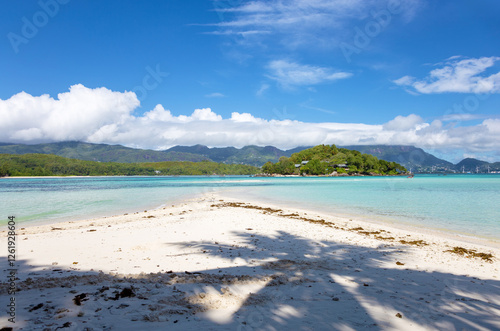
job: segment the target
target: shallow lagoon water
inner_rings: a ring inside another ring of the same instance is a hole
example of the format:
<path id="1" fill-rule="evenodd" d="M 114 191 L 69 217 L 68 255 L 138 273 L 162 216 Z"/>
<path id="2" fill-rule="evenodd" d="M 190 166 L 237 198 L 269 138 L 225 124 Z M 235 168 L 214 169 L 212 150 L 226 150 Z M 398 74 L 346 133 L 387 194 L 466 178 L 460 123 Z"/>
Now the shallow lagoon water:
<path id="1" fill-rule="evenodd" d="M 445 176 L 429 175 L 418 175 L 411 179 L 404 177 L 295 178 L 281 178 L 280 184 L 252 190 L 233 189 L 230 194 L 235 197 L 266 201 L 280 205 L 320 211 L 331 214 L 358 215 L 382 221 L 449 231 L 461 234 L 500 240 L 500 175 L 449 175 Z"/>
<path id="2" fill-rule="evenodd" d="M 0 201 L 2 213 L 1 224 L 6 224 L 8 216 L 14 215 L 18 223 L 31 224 L 83 219 L 135 212 L 175 203 L 180 200 L 204 193 L 220 191 L 239 199 L 259 200 L 286 206 L 292 206 L 334 214 L 361 215 L 379 220 L 437 229 L 443 229 L 457 233 L 500 240 L 500 175 L 418 175 L 411 179 L 404 177 L 343 177 L 261 178 L 236 176 L 218 177 L 126 177 L 9 178 L 0 180 Z"/>

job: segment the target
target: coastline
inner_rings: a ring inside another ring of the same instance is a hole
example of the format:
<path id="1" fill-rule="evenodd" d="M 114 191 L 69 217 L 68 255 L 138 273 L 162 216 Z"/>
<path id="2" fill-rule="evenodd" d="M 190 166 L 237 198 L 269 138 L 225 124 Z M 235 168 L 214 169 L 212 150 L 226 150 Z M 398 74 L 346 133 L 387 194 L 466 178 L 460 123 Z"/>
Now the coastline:
<path id="1" fill-rule="evenodd" d="M 389 231 L 391 229 L 408 232 L 408 234 L 412 234 L 422 236 L 433 236 L 454 241 L 458 243 L 478 245 L 500 249 L 500 242 L 497 238 L 491 237 L 484 237 L 469 233 L 459 232 L 443 228 L 430 228 L 424 225 L 419 225 L 403 222 L 387 217 L 372 215 L 367 216 L 359 213 L 343 212 L 332 212 L 324 210 L 314 210 L 313 208 L 298 206 L 293 206 L 286 202 L 280 203 L 263 201 L 262 199 L 257 199 L 248 196 L 235 198 L 221 190 L 221 192 L 217 192 L 217 196 L 227 201 L 244 201 L 251 204 L 277 209 L 284 209 L 310 215 L 316 215 L 317 217 L 345 222 L 347 221 L 358 226 L 373 227 L 371 228 L 380 227 Z"/>
<path id="2" fill-rule="evenodd" d="M 234 196 L 246 201 L 271 203 L 285 208 L 300 209 L 305 211 L 320 212 L 327 215 L 333 214 L 347 218 L 352 218 L 394 227 L 413 229 L 418 232 L 436 232 L 444 236 L 450 236 L 470 241 L 485 240 L 500 244 L 500 238 L 495 217 L 478 213 L 465 212 L 460 214 L 453 209 L 447 210 L 455 202 L 447 200 L 448 204 L 441 207 L 428 208 L 423 203 L 414 208 L 405 209 L 405 201 L 414 198 L 407 194 L 401 203 L 391 201 L 400 197 L 394 195 L 394 185 L 400 185 L 410 183 L 419 185 L 420 181 L 405 180 L 394 183 L 387 181 L 387 185 L 392 189 L 388 199 L 385 193 L 380 201 L 384 202 L 381 209 L 368 195 L 367 203 L 351 203 L 357 199 L 364 201 L 356 192 L 350 192 L 352 197 L 333 197 L 335 201 L 331 203 L 319 196 L 308 195 L 305 199 L 299 198 L 301 192 L 297 190 L 291 195 L 289 201 L 280 199 L 281 193 L 274 188 L 274 193 L 266 195 L 265 191 L 260 194 L 243 188 L 229 194 L 223 193 L 225 197 Z M 83 220 L 89 217 L 110 216 L 161 207 L 165 200 L 178 200 L 174 195 L 167 197 L 160 192 L 157 195 L 149 194 L 124 204 L 117 200 L 116 203 L 98 206 L 95 211 L 82 209 L 78 206 L 73 210 L 63 210 L 59 213 L 47 214 L 51 219 L 43 222 L 47 224 L 69 220 Z M 226 177 L 217 177 L 223 185 L 217 188 L 218 182 L 207 182 L 201 181 L 200 191 L 215 190 L 221 192 L 232 190 L 231 184 L 239 182 L 233 178 L 226 182 Z M 48 209 L 34 205 L 32 209 L 27 210 L 20 222 L 31 222 L 35 225 L 40 224 L 38 213 L 43 213 Z M 479 199 L 485 209 L 493 216 L 494 211 L 489 206 L 494 204 L 494 199 L 483 195 Z M 255 181 L 265 184 L 266 180 L 262 178 L 243 178 L 240 182 L 250 184 Z M 22 206 L 16 202 L 9 203 L 12 194 L 5 196 L 8 206 L 15 206 L 13 210 L 21 210 Z M 190 192 L 182 195 L 180 199 L 184 199 L 200 192 Z M 100 176 L 96 180 L 113 180 L 114 177 Z M 71 176 L 53 181 L 63 183 L 65 179 L 72 181 Z M 116 195 L 107 200 L 116 199 L 127 200 Z M 132 176 L 131 181 L 142 178 L 140 176 Z M 190 176 L 182 176 L 181 180 L 190 180 Z M 118 181 L 121 177 L 126 181 L 129 176 L 118 176 Z M 293 188 L 295 180 L 287 182 Z M 430 200 L 426 203 L 434 205 L 434 201 L 441 200 Z M 79 200 L 76 196 L 68 202 Z M 36 177 L 42 181 L 48 177 Z M 165 181 L 175 177 L 166 176 Z M 198 180 L 206 176 L 195 176 Z M 482 216 L 486 216 L 486 220 L 482 223 Z M 45 199 L 34 197 L 37 201 Z M 360 180 L 353 178 L 353 183 Z M 461 201 L 465 206 L 467 201 Z M 325 196 L 331 194 L 326 191 Z M 277 185 L 282 183 L 276 180 Z M 368 179 L 366 183 L 373 182 Z M 107 199 L 105 194 L 102 199 Z M 156 178 L 161 182 L 162 178 Z M 209 176 L 211 181 L 214 177 Z M 322 180 L 320 176 L 316 179 Z M 258 187 L 256 192 L 260 192 Z M 0 220 L 0 224 L 5 223 Z"/>
<path id="3" fill-rule="evenodd" d="M 86 327 L 124 330 L 156 328 L 180 329 L 247 329 L 295 327 L 329 329 L 385 328 L 419 330 L 449 327 L 499 328 L 500 324 L 495 318 L 500 314 L 500 298 L 496 290 L 500 285 L 498 276 L 500 249 L 485 243 L 468 243 L 425 233 L 316 213 L 227 198 L 221 194 L 207 193 L 180 203 L 145 212 L 17 229 L 18 265 L 17 279 L 18 326 L 26 330 L 43 325 L 53 329 L 65 324 L 76 330 Z M 492 261 L 445 252 L 456 246 L 494 255 Z M 6 259 L 2 259 L 2 286 L 6 277 Z M 0 324 L 7 327 L 6 319 L 1 317 Z M 2 291 L 2 301 L 8 295 Z"/>
<path id="4" fill-rule="evenodd" d="M 261 199 L 248 196 L 234 198 L 232 193 L 224 189 L 209 193 L 213 199 L 224 199 L 224 201 L 239 202 L 244 201 L 247 203 L 269 208 L 287 210 L 291 213 L 298 212 L 302 214 L 316 215 L 318 217 L 343 222 L 348 222 L 357 226 L 373 228 L 380 227 L 388 230 L 392 229 L 402 231 L 419 236 L 435 236 L 442 239 L 452 240 L 460 244 L 471 244 L 500 249 L 500 242 L 497 238 L 483 237 L 469 233 L 460 233 L 456 231 L 443 228 L 430 228 L 423 225 L 410 224 L 391 220 L 387 217 L 372 215 L 367 216 L 359 213 L 334 212 L 323 210 L 315 210 L 311 207 L 297 206 L 293 206 L 288 203 L 267 202 Z M 72 218 L 68 221 L 63 221 L 64 217 L 42 221 L 23 221 L 22 227 L 27 228 L 46 226 L 59 225 L 65 223 L 71 223 L 119 217 L 124 214 L 138 214 L 145 211 L 157 211 L 165 207 L 183 204 L 201 199 L 208 193 L 199 193 L 193 195 L 181 196 L 162 203 L 157 203 L 135 208 L 125 208 L 102 215 L 79 216 Z"/>

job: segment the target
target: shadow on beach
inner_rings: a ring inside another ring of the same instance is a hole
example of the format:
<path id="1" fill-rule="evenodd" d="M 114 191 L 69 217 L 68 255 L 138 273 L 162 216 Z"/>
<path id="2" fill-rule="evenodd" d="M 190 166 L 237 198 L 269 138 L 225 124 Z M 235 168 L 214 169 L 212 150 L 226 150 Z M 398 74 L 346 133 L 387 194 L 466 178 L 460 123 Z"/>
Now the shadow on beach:
<path id="1" fill-rule="evenodd" d="M 374 330 L 391 329 L 499 329 L 499 305 L 500 281 L 492 280 L 487 281 L 451 274 L 409 269 L 394 262 L 403 257 L 401 247 L 382 244 L 375 249 L 329 241 L 316 241 L 281 231 L 269 237 L 247 231 L 235 233 L 239 239 L 237 245 L 224 245 L 213 242 L 164 243 L 168 252 L 168 246 L 197 247 L 205 258 L 216 258 L 240 262 L 238 266 L 196 271 L 124 275 L 61 269 L 56 266 L 30 266 L 29 260 L 18 261 L 16 328 L 27 330 L 111 330 L 177 329 L 232 330 L 354 330 L 365 328 Z M 7 283 L 2 281 L 2 306 L 8 302 Z M 2 327 L 7 326 L 6 318 L 2 318 Z M 2 270 L 8 269 L 4 260 Z M 380 266 L 395 265 L 391 269 Z"/>

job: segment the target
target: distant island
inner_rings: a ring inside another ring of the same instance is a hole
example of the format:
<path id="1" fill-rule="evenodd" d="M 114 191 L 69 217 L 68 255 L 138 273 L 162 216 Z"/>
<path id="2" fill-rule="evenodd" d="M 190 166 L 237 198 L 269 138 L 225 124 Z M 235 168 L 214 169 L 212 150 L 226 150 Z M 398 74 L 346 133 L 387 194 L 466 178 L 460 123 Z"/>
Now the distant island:
<path id="1" fill-rule="evenodd" d="M 407 173 L 407 169 L 398 163 L 381 160 L 374 156 L 369 154 L 363 154 L 359 151 L 340 148 L 334 145 L 320 145 L 292 154 L 291 157 L 282 156 L 277 163 L 268 162 L 262 166 L 263 173 L 267 175 L 293 175 L 334 176 L 363 175 L 398 175 Z"/>
<path id="2" fill-rule="evenodd" d="M 185 146 L 175 146 L 165 150 L 153 150 L 133 148 L 118 145 L 98 144 L 74 141 L 37 144 L 19 144 L 0 142 L 0 154 L 11 154 L 15 155 L 32 154 L 49 154 L 74 159 L 90 161 L 126 163 L 146 163 L 170 161 L 189 161 L 193 162 L 208 161 L 217 163 L 249 165 L 259 168 L 268 162 L 275 163 L 283 156 L 289 158 L 295 153 L 311 148 L 313 146 L 303 146 L 285 150 L 280 149 L 273 146 L 246 146 L 241 148 L 229 147 L 208 147 L 203 145 Z M 336 147 L 359 151 L 360 153 L 373 155 L 379 159 L 400 164 L 413 173 L 500 173 L 500 162 L 491 163 L 471 158 L 467 158 L 455 164 L 437 157 L 417 147 L 400 145 L 382 145 L 340 146 Z"/>
<path id="3" fill-rule="evenodd" d="M 293 154 L 289 157 L 282 156 L 277 163 L 267 162 L 260 169 L 251 165 L 218 163 L 204 160 L 199 162 L 179 161 L 146 162 L 130 163 L 88 161 L 69 158 L 48 154 L 39 154 L 35 153 L 19 155 L 11 154 L 0 154 L 0 177 L 15 176 L 118 176 L 145 175 L 149 176 L 162 175 L 291 175 L 336 176 L 361 175 L 396 175 L 408 173 L 406 168 L 398 163 L 380 160 L 375 156 L 343 148 L 338 148 L 334 145 L 319 145 Z"/>

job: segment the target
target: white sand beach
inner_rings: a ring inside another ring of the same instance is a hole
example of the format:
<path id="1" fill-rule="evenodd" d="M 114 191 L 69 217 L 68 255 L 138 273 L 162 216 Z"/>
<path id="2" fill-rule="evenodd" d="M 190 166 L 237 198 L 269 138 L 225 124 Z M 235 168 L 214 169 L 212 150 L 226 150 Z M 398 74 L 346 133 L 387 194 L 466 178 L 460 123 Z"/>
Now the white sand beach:
<path id="1" fill-rule="evenodd" d="M 2 274 L 0 327 L 12 327 L 16 330 L 320 330 L 485 330 L 500 329 L 500 247 L 486 241 L 466 242 L 436 234 L 347 219 L 332 215 L 282 209 L 272 206 L 233 200 L 212 193 L 177 205 L 128 215 L 23 228 L 17 226 L 16 253 L 17 274 L 15 295 L 8 294 L 7 231 L 1 232 L 2 251 L 1 268 Z M 491 260 L 448 252 L 455 247 L 493 255 Z M 5 307 L 13 295 L 16 303 L 15 325 L 8 320 Z"/>

